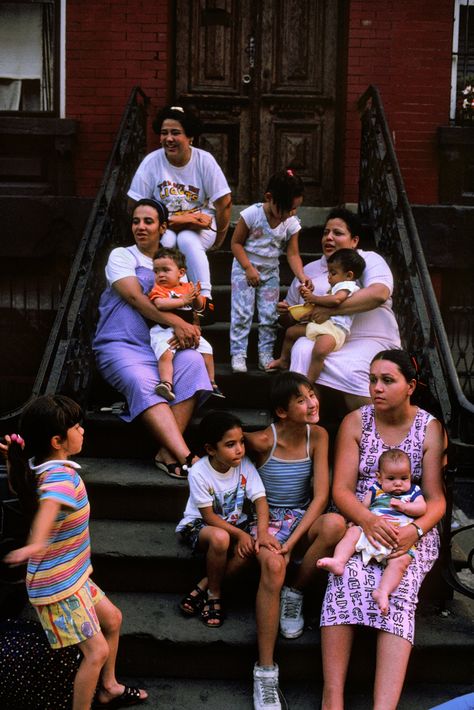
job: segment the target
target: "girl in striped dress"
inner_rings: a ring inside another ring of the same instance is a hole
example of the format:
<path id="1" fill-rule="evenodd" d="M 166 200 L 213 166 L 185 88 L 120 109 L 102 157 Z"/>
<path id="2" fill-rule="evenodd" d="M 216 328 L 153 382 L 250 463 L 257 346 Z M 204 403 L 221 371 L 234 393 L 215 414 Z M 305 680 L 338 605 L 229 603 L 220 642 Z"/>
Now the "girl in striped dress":
<path id="1" fill-rule="evenodd" d="M 4 559 L 10 566 L 28 562 L 26 582 L 29 599 L 37 613 L 50 645 L 54 649 L 77 645 L 83 656 L 74 681 L 72 710 L 89 710 L 95 694 L 94 707 L 118 707 L 139 703 L 148 699 L 145 691 L 120 684 L 115 677 L 115 665 L 121 622 L 121 613 L 90 579 L 91 572 L 89 526 L 89 504 L 86 489 L 78 471 L 81 467 L 69 458 L 81 452 L 84 432 L 80 406 L 67 397 L 46 395 L 36 399 L 24 410 L 20 423 L 21 435 L 15 434 L 6 437 L 0 448 L 7 460 L 9 486 L 18 496 L 22 508 L 32 521 L 30 534 L 26 545 L 9 553 Z"/>

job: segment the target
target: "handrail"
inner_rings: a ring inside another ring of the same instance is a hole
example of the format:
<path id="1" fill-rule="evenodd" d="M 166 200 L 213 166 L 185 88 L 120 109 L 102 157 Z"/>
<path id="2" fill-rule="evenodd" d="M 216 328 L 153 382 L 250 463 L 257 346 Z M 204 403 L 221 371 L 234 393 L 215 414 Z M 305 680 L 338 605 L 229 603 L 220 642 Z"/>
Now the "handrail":
<path id="1" fill-rule="evenodd" d="M 93 266 L 97 261 L 99 249 L 113 235 L 114 243 L 126 243 L 128 237 L 126 209 L 126 191 L 138 164 L 145 152 L 146 142 L 146 116 L 149 99 L 137 85 L 131 91 L 105 171 L 103 179 L 92 208 L 82 237 L 78 247 L 32 390 L 29 400 L 41 394 L 60 392 L 67 392 L 82 404 L 86 401 L 91 369 L 91 343 L 93 327 L 97 316 L 97 304 L 102 284 L 93 283 Z M 0 422 L 5 425 L 19 416 L 26 403 L 0 416 Z"/>
<path id="2" fill-rule="evenodd" d="M 461 388 L 415 222 L 405 188 L 379 92 L 376 87 L 370 86 L 357 102 L 362 122 L 359 198 L 359 210 L 363 219 L 371 224 L 378 250 L 387 258 L 395 277 L 394 306 L 404 347 L 416 356 L 420 366 L 421 379 L 429 386 L 428 390 L 437 396 L 433 403 L 448 432 L 448 463 L 445 473 L 447 496 L 447 508 L 442 531 L 441 557 L 443 576 L 452 588 L 474 598 L 474 590 L 460 579 L 452 555 L 452 543 L 455 536 L 472 528 L 470 524 L 459 529 L 451 530 L 454 484 L 460 472 L 458 461 L 463 450 L 474 449 L 474 404 L 467 399 Z M 466 565 L 472 572 L 473 556 L 471 551 Z"/>
<path id="3" fill-rule="evenodd" d="M 363 124 L 372 123 L 370 130 L 378 132 L 383 140 L 383 150 L 387 155 L 381 157 L 388 167 L 388 174 L 394 180 L 395 192 L 390 198 L 395 200 L 393 210 L 402 233 L 401 244 L 410 275 L 414 276 L 412 271 L 414 267 L 418 276 L 416 288 L 422 290 L 423 302 L 415 299 L 414 305 L 418 312 L 424 333 L 423 347 L 427 349 L 432 368 L 430 380 L 437 394 L 443 413 L 443 420 L 450 436 L 454 442 L 461 445 L 474 443 L 464 439 L 463 418 L 474 419 L 474 404 L 467 399 L 462 390 L 451 353 L 448 339 L 429 273 L 413 213 L 408 199 L 379 92 L 376 86 L 370 86 L 358 101 L 358 107 L 361 114 Z M 361 157 L 360 204 L 361 213 L 370 218 L 374 216 L 373 191 L 368 190 L 371 179 L 367 174 L 368 156 L 363 154 L 366 143 L 363 138 Z M 373 224 L 377 244 L 383 252 L 387 245 L 385 237 L 381 234 L 382 224 Z M 439 369 L 443 374 L 442 378 L 438 376 Z"/>

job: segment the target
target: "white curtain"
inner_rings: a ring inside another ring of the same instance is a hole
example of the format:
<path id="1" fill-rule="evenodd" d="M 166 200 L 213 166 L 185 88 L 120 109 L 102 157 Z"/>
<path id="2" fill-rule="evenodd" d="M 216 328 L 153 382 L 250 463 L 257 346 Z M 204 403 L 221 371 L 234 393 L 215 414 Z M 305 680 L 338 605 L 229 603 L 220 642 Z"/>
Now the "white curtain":
<path id="1" fill-rule="evenodd" d="M 39 3 L 0 3 L 0 110 L 14 110 L 35 111 L 52 109 L 52 54 L 53 6 Z"/>

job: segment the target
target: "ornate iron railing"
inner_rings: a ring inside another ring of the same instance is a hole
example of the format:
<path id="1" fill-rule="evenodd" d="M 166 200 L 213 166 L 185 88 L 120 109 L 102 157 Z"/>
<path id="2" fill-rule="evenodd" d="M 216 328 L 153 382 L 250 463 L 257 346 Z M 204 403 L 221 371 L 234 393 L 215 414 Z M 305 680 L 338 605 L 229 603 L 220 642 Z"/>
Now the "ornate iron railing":
<path id="1" fill-rule="evenodd" d="M 468 401 L 461 388 L 443 322 L 433 288 L 413 214 L 408 200 L 379 93 L 376 87 L 371 86 L 358 101 L 362 123 L 359 210 L 365 221 L 371 225 L 378 251 L 386 257 L 395 276 L 394 305 L 404 347 L 415 356 L 419 364 L 421 381 L 425 383 L 435 399 L 434 405 L 448 432 L 449 444 L 446 477 L 448 496 L 448 506 L 445 518 L 442 548 L 443 570 L 447 580 L 452 587 L 474 598 L 474 591 L 459 579 L 452 557 L 452 544 L 454 536 L 473 526 L 471 525 L 451 531 L 453 490 L 459 471 L 459 461 L 464 457 L 466 449 L 471 449 L 474 456 L 474 405 Z M 472 573 L 472 552 L 467 562 Z"/>
<path id="2" fill-rule="evenodd" d="M 104 284 L 97 276 L 112 242 L 116 244 L 128 243 L 129 237 L 126 193 L 132 177 L 146 150 L 146 116 L 149 99 L 138 86 L 131 93 L 122 117 L 117 136 L 83 235 L 79 244 L 32 391 L 31 398 L 46 393 L 62 392 L 69 395 L 82 404 L 86 403 L 92 373 L 93 361 L 91 344 L 98 313 L 98 301 Z M 16 419 L 23 408 L 24 404 L 15 410 L 4 414 L 0 419 L 5 426 Z"/>

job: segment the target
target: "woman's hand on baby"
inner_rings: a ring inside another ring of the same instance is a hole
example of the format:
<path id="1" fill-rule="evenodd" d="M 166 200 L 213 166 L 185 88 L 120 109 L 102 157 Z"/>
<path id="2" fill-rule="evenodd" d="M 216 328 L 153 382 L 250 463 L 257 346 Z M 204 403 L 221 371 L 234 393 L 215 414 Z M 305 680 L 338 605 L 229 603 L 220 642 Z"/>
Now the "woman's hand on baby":
<path id="1" fill-rule="evenodd" d="M 255 544 L 253 538 L 247 533 L 243 531 L 239 532 L 238 540 L 236 546 L 236 551 L 238 555 L 242 558 L 251 557 L 255 552 Z"/>
<path id="2" fill-rule="evenodd" d="M 260 282 L 260 276 L 258 270 L 251 264 L 245 269 L 245 273 L 248 285 L 254 287 L 258 286 Z"/>
<path id="3" fill-rule="evenodd" d="M 394 548 L 398 546 L 399 533 L 400 529 L 384 517 L 378 516 L 371 513 L 369 518 L 362 524 L 362 528 L 369 542 L 377 546 L 381 544 Z"/>
<path id="4" fill-rule="evenodd" d="M 314 306 L 314 308 L 311 317 L 311 321 L 318 323 L 323 323 L 327 321 L 332 314 L 330 309 L 325 307 L 319 306 Z"/>
<path id="5" fill-rule="evenodd" d="M 183 321 L 182 322 L 173 326 L 174 335 L 168 342 L 172 348 L 184 349 L 198 347 L 201 334 L 199 327 Z"/>
<path id="6" fill-rule="evenodd" d="M 301 292 L 301 288 L 306 288 L 304 289 L 311 291 L 309 292 L 313 292 L 314 288 L 314 285 L 311 279 L 304 274 L 304 278 L 301 283 L 300 290 L 300 294 Z"/>
<path id="7" fill-rule="evenodd" d="M 418 535 L 414 525 L 407 525 L 399 528 L 399 534 L 397 543 L 388 559 L 396 558 L 406 554 L 411 547 L 418 541 Z"/>

